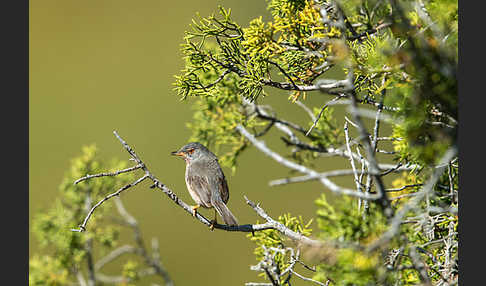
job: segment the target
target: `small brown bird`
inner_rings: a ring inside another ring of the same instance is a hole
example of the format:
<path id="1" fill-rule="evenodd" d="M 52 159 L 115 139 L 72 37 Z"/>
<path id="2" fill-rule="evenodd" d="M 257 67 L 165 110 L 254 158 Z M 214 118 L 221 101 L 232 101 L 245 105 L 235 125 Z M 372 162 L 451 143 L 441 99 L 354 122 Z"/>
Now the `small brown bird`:
<path id="1" fill-rule="evenodd" d="M 197 142 L 191 142 L 181 148 L 177 151 L 172 152 L 172 154 L 183 158 L 186 163 L 185 179 L 187 188 L 196 205 L 191 208 L 195 217 L 198 207 L 215 208 L 215 219 L 212 221 L 211 230 L 217 222 L 216 217 L 216 210 L 227 225 L 238 225 L 237 220 L 226 205 L 229 199 L 229 191 L 224 174 L 218 162 L 218 158 L 204 146 Z"/>

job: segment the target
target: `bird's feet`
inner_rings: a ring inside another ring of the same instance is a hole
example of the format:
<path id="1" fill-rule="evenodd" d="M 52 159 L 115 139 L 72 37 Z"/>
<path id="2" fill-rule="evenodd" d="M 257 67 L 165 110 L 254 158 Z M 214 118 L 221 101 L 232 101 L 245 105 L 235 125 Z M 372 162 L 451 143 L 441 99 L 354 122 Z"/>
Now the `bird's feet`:
<path id="1" fill-rule="evenodd" d="M 192 209 L 192 213 L 195 218 L 196 216 L 198 207 L 199 209 L 200 207 L 200 205 L 196 205 L 191 207 Z"/>
<path id="2" fill-rule="evenodd" d="M 213 231 L 214 229 L 214 225 L 218 224 L 217 223 L 217 221 L 215 220 L 211 220 L 210 230 Z"/>
<path id="3" fill-rule="evenodd" d="M 214 225 L 218 224 L 217 222 L 217 218 L 216 209 L 214 212 L 214 218 L 215 219 L 211 220 L 210 230 L 213 231 L 214 229 Z"/>

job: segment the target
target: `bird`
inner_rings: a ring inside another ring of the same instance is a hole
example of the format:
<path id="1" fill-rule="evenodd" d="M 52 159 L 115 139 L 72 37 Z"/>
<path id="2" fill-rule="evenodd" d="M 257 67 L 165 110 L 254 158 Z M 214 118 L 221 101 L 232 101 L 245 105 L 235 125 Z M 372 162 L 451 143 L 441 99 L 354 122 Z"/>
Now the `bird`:
<path id="1" fill-rule="evenodd" d="M 217 217 L 216 212 L 220 215 L 225 223 L 230 226 L 235 226 L 239 224 L 236 218 L 226 205 L 229 199 L 229 191 L 227 182 L 224 174 L 219 164 L 217 156 L 199 142 L 191 142 L 181 147 L 178 151 L 171 152 L 172 155 L 179 156 L 183 158 L 186 164 L 185 177 L 186 186 L 190 194 L 196 205 L 191 206 L 193 216 L 196 216 L 197 209 L 201 207 L 208 208 L 214 208 L 215 211 L 214 218 L 211 222 L 210 228 L 212 231 L 217 223 Z"/>

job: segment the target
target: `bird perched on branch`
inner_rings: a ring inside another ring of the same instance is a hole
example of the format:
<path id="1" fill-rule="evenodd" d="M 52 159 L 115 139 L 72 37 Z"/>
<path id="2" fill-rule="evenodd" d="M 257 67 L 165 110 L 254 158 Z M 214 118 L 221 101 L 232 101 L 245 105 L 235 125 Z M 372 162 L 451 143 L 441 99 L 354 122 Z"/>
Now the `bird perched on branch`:
<path id="1" fill-rule="evenodd" d="M 196 205 L 192 207 L 194 216 L 196 216 L 198 207 L 215 208 L 215 216 L 211 226 L 211 231 L 214 227 L 214 224 L 217 224 L 217 211 L 222 218 L 226 225 L 238 225 L 237 220 L 226 205 L 229 199 L 229 191 L 224 174 L 218 162 L 218 158 L 213 153 L 200 143 L 196 142 L 191 142 L 182 147 L 177 151 L 172 152 L 172 154 L 183 158 L 186 163 L 185 179 L 187 188 Z"/>

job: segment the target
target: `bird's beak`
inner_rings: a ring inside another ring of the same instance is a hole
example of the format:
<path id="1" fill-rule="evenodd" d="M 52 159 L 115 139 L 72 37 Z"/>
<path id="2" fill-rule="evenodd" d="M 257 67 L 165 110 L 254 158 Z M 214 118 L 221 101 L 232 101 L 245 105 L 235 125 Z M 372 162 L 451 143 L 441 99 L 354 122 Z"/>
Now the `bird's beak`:
<path id="1" fill-rule="evenodd" d="M 171 155 L 185 157 L 185 153 L 177 151 L 173 151 L 172 153 L 171 151 Z"/>

